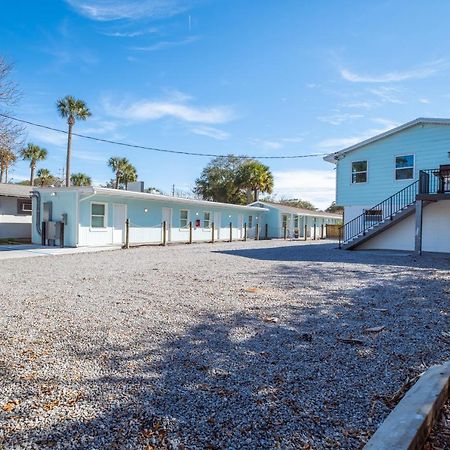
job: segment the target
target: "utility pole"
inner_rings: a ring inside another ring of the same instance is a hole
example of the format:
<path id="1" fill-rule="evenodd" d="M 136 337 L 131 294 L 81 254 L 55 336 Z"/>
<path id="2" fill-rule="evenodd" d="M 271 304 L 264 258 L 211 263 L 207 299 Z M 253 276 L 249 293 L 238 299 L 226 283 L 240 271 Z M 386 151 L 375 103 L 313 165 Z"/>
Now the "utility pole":
<path id="1" fill-rule="evenodd" d="M 175 184 L 173 184 L 172 187 L 172 196 L 175 197 Z"/>

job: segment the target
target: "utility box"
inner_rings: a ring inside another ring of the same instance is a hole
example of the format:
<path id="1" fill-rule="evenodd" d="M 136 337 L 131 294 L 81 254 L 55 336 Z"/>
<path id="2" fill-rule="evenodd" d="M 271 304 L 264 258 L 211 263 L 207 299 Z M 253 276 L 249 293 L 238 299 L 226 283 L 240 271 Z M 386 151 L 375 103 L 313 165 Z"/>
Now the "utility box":
<path id="1" fill-rule="evenodd" d="M 144 182 L 142 181 L 135 181 L 137 182 L 132 182 L 128 183 L 127 188 L 128 191 L 139 192 L 144 192 Z"/>
<path id="2" fill-rule="evenodd" d="M 53 241 L 53 242 L 59 239 L 60 239 L 60 231 L 61 227 L 60 222 L 58 222 L 50 221 L 46 223 L 46 229 L 47 237 L 48 241 Z"/>

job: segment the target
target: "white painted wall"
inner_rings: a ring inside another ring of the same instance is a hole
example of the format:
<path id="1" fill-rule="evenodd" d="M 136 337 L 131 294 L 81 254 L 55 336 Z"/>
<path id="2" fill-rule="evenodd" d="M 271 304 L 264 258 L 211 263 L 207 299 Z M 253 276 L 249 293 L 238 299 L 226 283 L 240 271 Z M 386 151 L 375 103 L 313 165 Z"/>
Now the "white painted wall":
<path id="1" fill-rule="evenodd" d="M 428 204 L 424 209 L 423 214 L 423 231 L 422 250 L 426 252 L 439 252 L 450 253 L 450 201 L 443 201 Z M 399 250 L 414 251 L 415 237 L 415 216 L 412 215 L 385 231 L 359 246 L 358 249 L 376 249 Z"/>
<path id="2" fill-rule="evenodd" d="M 31 238 L 31 229 L 32 215 L 23 215 L 17 214 L 17 197 L 0 197 L 0 238 Z"/>
<path id="3" fill-rule="evenodd" d="M 365 209 L 369 209 L 375 205 L 354 205 L 352 206 L 345 206 L 344 209 L 344 223 L 346 223 L 352 220 L 363 213 Z"/>
<path id="4" fill-rule="evenodd" d="M 422 247 L 423 251 L 436 252 L 441 252 L 450 253 L 450 200 L 442 201 L 430 204 L 424 208 L 423 227 L 423 236 Z"/>

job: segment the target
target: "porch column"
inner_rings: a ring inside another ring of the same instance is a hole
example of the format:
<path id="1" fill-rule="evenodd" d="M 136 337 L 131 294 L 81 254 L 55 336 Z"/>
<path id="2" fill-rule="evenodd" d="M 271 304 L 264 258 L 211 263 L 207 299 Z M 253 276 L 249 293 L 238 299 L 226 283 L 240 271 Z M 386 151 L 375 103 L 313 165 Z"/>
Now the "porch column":
<path id="1" fill-rule="evenodd" d="M 416 200 L 415 207 L 415 252 L 418 256 L 422 254 L 422 246 L 423 224 L 423 200 Z"/>

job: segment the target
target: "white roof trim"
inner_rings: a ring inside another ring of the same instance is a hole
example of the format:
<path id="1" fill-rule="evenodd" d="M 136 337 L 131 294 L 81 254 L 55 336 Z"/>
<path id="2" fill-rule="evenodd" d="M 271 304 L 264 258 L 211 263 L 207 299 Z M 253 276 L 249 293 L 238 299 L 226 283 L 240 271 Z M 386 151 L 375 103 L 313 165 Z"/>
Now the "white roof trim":
<path id="1" fill-rule="evenodd" d="M 240 205 L 216 202 L 203 200 L 191 199 L 167 196 L 159 194 L 144 193 L 119 189 L 114 189 L 98 187 L 43 187 L 34 189 L 35 191 L 68 192 L 66 191 L 79 192 L 80 194 L 95 195 L 99 195 L 134 198 L 144 200 L 145 200 L 196 205 L 208 207 L 239 209 L 248 211 L 252 211 L 256 209 L 260 211 L 267 211 L 267 208 L 257 208 L 244 205 Z"/>
<path id="2" fill-rule="evenodd" d="M 417 125 L 423 124 L 444 125 L 450 125 L 450 119 L 436 118 L 418 118 L 412 121 L 411 121 L 387 131 L 365 140 L 346 148 L 336 152 L 329 154 L 323 158 L 326 162 L 336 163 L 340 157 L 348 153 L 358 149 L 362 147 L 400 132 Z"/>
<path id="3" fill-rule="evenodd" d="M 259 203 L 263 204 L 273 208 L 278 209 L 281 211 L 285 211 L 289 213 L 293 213 L 291 209 L 298 209 L 298 215 L 306 216 L 311 217 L 322 217 L 336 219 L 342 219 L 342 215 L 335 213 L 328 213 L 324 211 L 319 211 L 307 210 L 302 208 L 298 208 L 294 206 L 291 207 L 286 205 L 280 204 L 269 203 L 262 201 L 258 201 L 249 204 L 249 205 L 256 209 L 257 208 L 252 206 L 253 205 Z"/>

